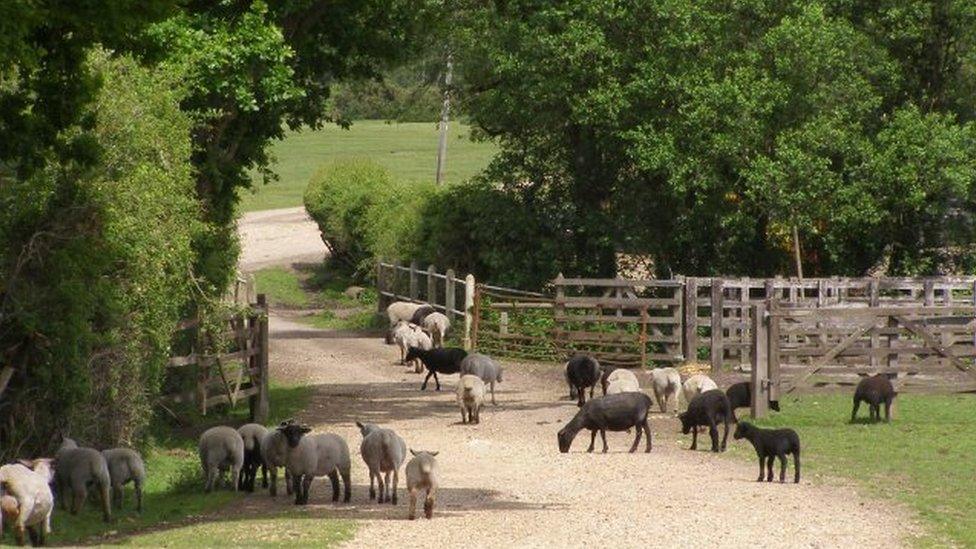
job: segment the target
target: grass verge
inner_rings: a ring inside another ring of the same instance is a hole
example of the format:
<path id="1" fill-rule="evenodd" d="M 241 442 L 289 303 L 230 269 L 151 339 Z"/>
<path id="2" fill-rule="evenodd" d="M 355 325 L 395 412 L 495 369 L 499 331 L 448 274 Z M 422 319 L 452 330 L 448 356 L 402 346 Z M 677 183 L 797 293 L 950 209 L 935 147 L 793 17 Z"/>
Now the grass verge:
<path id="1" fill-rule="evenodd" d="M 138 536 L 122 541 L 122 545 L 156 547 L 319 547 L 330 547 L 352 538 L 356 525 L 351 521 L 312 516 L 296 511 L 269 517 L 251 517 L 194 524 Z"/>
<path id="2" fill-rule="evenodd" d="M 869 495 L 898 501 L 915 511 L 929 531 L 923 539 L 915 540 L 919 545 L 944 546 L 947 542 L 968 547 L 976 547 L 976 474 L 971 456 L 976 455 L 976 416 L 976 395 L 900 395 L 895 404 L 896 416 L 890 424 L 849 423 L 851 400 L 849 395 L 831 395 L 803 395 L 795 403 L 792 398 L 782 402 L 784 410 L 756 423 L 764 427 L 791 427 L 799 433 L 803 450 L 801 457 L 804 479 L 810 479 L 814 475 L 852 478 L 868 489 Z M 755 459 L 753 448 L 746 441 L 737 441 L 731 453 L 742 458 Z M 861 414 L 866 416 L 867 411 L 862 405 Z"/>

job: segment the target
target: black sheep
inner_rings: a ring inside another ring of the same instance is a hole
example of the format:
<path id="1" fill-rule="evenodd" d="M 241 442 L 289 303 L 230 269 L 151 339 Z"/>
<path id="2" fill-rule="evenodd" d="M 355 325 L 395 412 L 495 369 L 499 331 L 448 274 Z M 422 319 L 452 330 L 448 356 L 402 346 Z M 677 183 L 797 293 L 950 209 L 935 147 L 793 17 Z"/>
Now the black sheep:
<path id="1" fill-rule="evenodd" d="M 778 458 L 780 462 L 780 482 L 785 483 L 786 465 L 786 454 L 793 454 L 795 474 L 794 483 L 800 483 L 800 442 L 798 434 L 793 429 L 762 429 L 745 422 L 739 423 L 734 433 L 734 439 L 740 439 L 745 438 L 751 442 L 758 456 L 760 470 L 757 482 L 763 482 L 765 461 L 765 468 L 768 472 L 766 480 L 771 483 L 773 479 L 773 458 Z"/>
<path id="2" fill-rule="evenodd" d="M 459 372 L 461 361 L 468 355 L 465 350 L 458 348 L 438 348 L 429 350 L 425 350 L 414 347 L 410 347 L 405 358 L 407 362 L 419 358 L 427 368 L 428 372 L 426 377 L 420 389 L 425 391 L 429 380 L 433 375 L 436 385 L 436 390 L 440 392 L 440 386 L 437 374 L 454 374 Z"/>
<path id="3" fill-rule="evenodd" d="M 429 315 L 436 312 L 435 308 L 429 305 L 423 305 L 414 311 L 414 312 L 410 320 L 410 322 L 418 326 L 422 326 L 423 320 Z"/>
<path id="4" fill-rule="evenodd" d="M 733 422 L 739 423 L 735 413 L 736 409 L 745 407 L 747 408 L 751 407 L 751 382 L 745 381 L 731 385 L 726 391 L 726 394 L 729 399 Z M 780 409 L 778 401 L 769 401 L 769 408 L 778 412 Z"/>
<path id="5" fill-rule="evenodd" d="M 571 388 L 571 394 L 574 387 L 578 396 L 578 406 L 583 406 L 586 400 L 585 391 L 586 387 L 590 389 L 590 398 L 593 398 L 593 394 L 595 386 L 601 379 L 602 370 L 599 363 L 595 358 L 585 355 L 575 355 L 567 361 L 566 370 L 566 379 Z"/>
<path id="6" fill-rule="evenodd" d="M 712 445 L 711 451 L 715 452 L 724 451 L 726 447 L 730 421 L 732 416 L 728 397 L 719 389 L 712 389 L 697 396 L 691 400 L 686 411 L 678 416 L 682 424 L 682 433 L 686 435 L 690 432 L 694 433 L 691 450 L 697 450 L 698 430 L 694 427 L 701 426 L 708 426 Z M 717 424 L 720 420 L 724 423 L 724 431 L 721 446 L 719 448 Z"/>
<path id="7" fill-rule="evenodd" d="M 596 434 L 600 433 L 603 444 L 603 452 L 607 453 L 606 431 L 625 431 L 636 426 L 636 435 L 630 453 L 636 452 L 643 431 L 646 438 L 646 452 L 651 452 L 652 438 L 648 417 L 649 409 L 652 402 L 648 395 L 638 392 L 626 392 L 591 399 L 579 410 L 575 416 L 558 434 L 558 441 L 560 452 L 564 453 L 568 452 L 573 440 L 580 430 L 588 428 L 591 432 L 591 443 L 587 451 L 593 452 Z"/>
<path id="8" fill-rule="evenodd" d="M 893 401 L 897 394 L 887 376 L 880 374 L 862 379 L 857 385 L 853 399 L 853 408 L 851 416 L 851 422 L 855 422 L 857 412 L 862 401 L 868 403 L 870 407 L 869 415 L 871 420 L 880 421 L 880 405 L 883 401 L 885 408 L 885 421 L 890 422 L 891 408 Z"/>

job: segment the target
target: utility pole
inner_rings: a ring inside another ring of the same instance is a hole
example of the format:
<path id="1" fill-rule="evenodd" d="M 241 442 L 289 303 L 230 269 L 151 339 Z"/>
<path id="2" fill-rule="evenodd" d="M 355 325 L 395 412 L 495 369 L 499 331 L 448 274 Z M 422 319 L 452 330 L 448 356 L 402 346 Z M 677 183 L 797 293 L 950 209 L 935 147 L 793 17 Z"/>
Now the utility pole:
<path id="1" fill-rule="evenodd" d="M 443 180 L 444 168 L 446 161 L 447 138 L 449 118 L 450 102 L 450 87 L 452 82 L 453 62 L 452 54 L 448 54 L 447 58 L 446 71 L 444 83 L 444 97 L 441 115 L 439 142 L 437 160 L 436 177 L 435 181 L 438 186 L 442 184 Z"/>

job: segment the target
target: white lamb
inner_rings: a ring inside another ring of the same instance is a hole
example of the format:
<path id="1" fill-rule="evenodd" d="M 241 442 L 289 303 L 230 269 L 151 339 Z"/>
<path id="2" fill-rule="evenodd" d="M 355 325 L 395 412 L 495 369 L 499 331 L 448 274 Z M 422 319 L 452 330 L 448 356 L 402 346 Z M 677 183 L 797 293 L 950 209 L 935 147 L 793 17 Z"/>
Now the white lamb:
<path id="1" fill-rule="evenodd" d="M 606 394 L 608 395 L 626 392 L 639 392 L 640 390 L 638 379 L 634 373 L 626 369 L 618 368 L 610 373 L 606 380 L 608 384 Z"/>
<path id="2" fill-rule="evenodd" d="M 688 378 L 684 383 L 682 389 L 683 395 L 686 405 L 693 399 L 700 394 L 707 391 L 718 388 L 717 384 L 708 376 L 701 374 L 697 374 Z"/>
<path id="3" fill-rule="evenodd" d="M 431 336 L 434 346 L 439 348 L 443 346 L 444 338 L 450 326 L 449 318 L 444 314 L 439 312 L 435 312 L 428 315 L 424 318 L 422 323 L 423 327 Z"/>
<path id="4" fill-rule="evenodd" d="M 396 325 L 393 331 L 394 340 L 399 347 L 401 356 L 400 363 L 404 365 L 405 357 L 410 347 L 414 347 L 426 350 L 432 349 L 433 345 L 430 337 L 422 330 L 417 326 L 400 320 Z M 412 359 L 415 373 L 421 373 L 423 370 L 423 366 L 419 359 Z"/>
<path id="5" fill-rule="evenodd" d="M 652 370 L 652 385 L 655 397 L 659 407 L 662 413 L 667 413 L 672 398 L 674 402 L 674 412 L 677 413 L 679 409 L 682 390 L 682 384 L 680 374 L 677 369 L 670 367 L 663 367 Z"/>

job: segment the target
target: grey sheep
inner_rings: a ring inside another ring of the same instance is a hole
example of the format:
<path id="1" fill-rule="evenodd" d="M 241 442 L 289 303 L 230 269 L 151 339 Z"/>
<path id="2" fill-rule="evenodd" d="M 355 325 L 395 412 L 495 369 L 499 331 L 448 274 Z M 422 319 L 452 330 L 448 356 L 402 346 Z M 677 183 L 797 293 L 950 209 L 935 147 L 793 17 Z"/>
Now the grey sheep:
<path id="1" fill-rule="evenodd" d="M 217 426 L 204 431 L 199 440 L 199 453 L 204 474 L 206 479 L 205 492 L 211 492 L 219 476 L 229 469 L 231 473 L 231 483 L 234 491 L 238 491 L 238 479 L 244 462 L 244 443 L 242 438 L 236 430 L 227 426 Z"/>
<path id="2" fill-rule="evenodd" d="M 378 503 L 390 502 L 396 506 L 397 500 L 398 470 L 405 460 L 406 454 L 406 445 L 402 438 L 390 429 L 385 429 L 373 424 L 364 424 L 356 421 L 363 437 L 360 449 L 363 458 L 369 469 L 370 481 L 370 501 L 377 497 L 374 488 L 374 478 L 378 485 L 379 491 Z M 389 480 L 392 472 L 392 486 Z"/>
<path id="3" fill-rule="evenodd" d="M 262 460 L 267 467 L 270 475 L 270 495 L 274 498 L 277 494 L 277 478 L 278 467 L 283 468 L 284 472 L 286 495 L 292 495 L 291 477 L 286 467 L 288 452 L 288 446 L 285 434 L 279 429 L 295 422 L 290 419 L 281 423 L 278 429 L 269 430 L 262 441 L 260 449 Z"/>
<path id="4" fill-rule="evenodd" d="M 437 464 L 434 458 L 438 455 L 438 451 L 415 451 L 411 449 L 411 453 L 414 457 L 409 461 L 405 468 L 409 498 L 409 519 L 413 521 L 416 517 L 416 505 L 418 492 L 422 490 L 426 491 L 424 507 L 424 514 L 427 519 L 432 519 L 436 491 L 438 487 L 437 470 Z"/>
<path id="5" fill-rule="evenodd" d="M 662 413 L 667 413 L 669 405 L 673 398 L 675 414 L 677 413 L 680 406 L 680 398 L 683 392 L 680 374 L 676 368 L 670 367 L 660 367 L 652 370 L 652 386 L 655 398 Z"/>
<path id="6" fill-rule="evenodd" d="M 104 449 L 102 454 L 106 461 L 109 470 L 112 493 L 112 500 L 117 509 L 122 509 L 124 488 L 125 484 L 133 483 L 136 499 L 136 510 L 142 512 L 143 489 L 146 479 L 146 475 L 144 463 L 140 454 L 134 450 L 126 448 Z"/>
<path id="7" fill-rule="evenodd" d="M 461 413 L 462 419 L 462 423 L 480 423 L 480 409 L 484 401 L 485 384 L 478 376 L 472 375 L 462 375 L 456 388 L 457 400 Z"/>
<path id="8" fill-rule="evenodd" d="M 339 476 L 341 475 L 344 486 L 344 502 L 349 502 L 351 495 L 351 461 L 348 445 L 342 437 L 334 434 L 318 434 L 306 436 L 311 430 L 309 426 L 292 423 L 280 426 L 276 429 L 284 434 L 288 448 L 286 467 L 291 479 L 296 505 L 308 504 L 311 483 L 315 477 L 328 476 L 332 486 L 332 502 L 338 502 L 340 493 Z"/>
<path id="9" fill-rule="evenodd" d="M 502 382 L 502 368 L 488 356 L 480 353 L 470 353 L 461 361 L 460 372 L 460 376 L 469 375 L 473 375 L 479 377 L 484 383 L 490 387 L 492 404 L 497 405 L 495 398 L 495 384 Z"/>
<path id="10" fill-rule="evenodd" d="M 62 509 L 66 508 L 69 494 L 71 498 L 70 513 L 77 514 L 86 500 L 88 485 L 97 487 L 102 508 L 103 520 L 108 523 L 111 519 L 110 500 L 111 479 L 106 460 L 100 452 L 92 448 L 79 447 L 74 440 L 65 437 L 56 454 L 55 463 L 55 485 Z"/>
<path id="11" fill-rule="evenodd" d="M 254 423 L 247 423 L 236 430 L 241 435 L 244 445 L 244 460 L 238 483 L 239 489 L 254 492 L 257 472 L 260 467 L 262 474 L 262 487 L 268 487 L 267 467 L 262 457 L 261 450 L 261 443 L 268 432 L 267 428 L 262 425 Z"/>
<path id="12" fill-rule="evenodd" d="M 25 535 L 29 535 L 31 541 L 35 546 L 44 544 L 47 536 L 51 531 L 51 517 L 54 505 L 53 495 L 49 484 L 53 480 L 52 459 L 43 458 L 31 461 L 21 461 L 20 463 L 0 466 L 0 537 L 3 532 L 3 520 L 12 523 L 12 529 L 19 545 L 25 545 Z"/>

